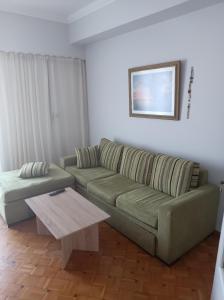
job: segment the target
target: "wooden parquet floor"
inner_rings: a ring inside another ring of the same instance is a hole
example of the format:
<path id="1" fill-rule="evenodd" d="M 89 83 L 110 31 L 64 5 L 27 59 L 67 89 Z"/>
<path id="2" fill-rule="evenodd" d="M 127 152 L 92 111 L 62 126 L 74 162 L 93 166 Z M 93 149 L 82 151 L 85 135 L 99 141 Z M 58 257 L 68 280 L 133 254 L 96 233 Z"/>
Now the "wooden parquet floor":
<path id="1" fill-rule="evenodd" d="M 61 269 L 60 244 L 53 237 L 37 235 L 34 220 L 26 221 L 8 229 L 0 218 L 0 300 L 10 300 L 17 299 L 40 300 L 130 300 L 208 300 L 210 295 L 218 243 L 218 234 L 214 234 L 191 251 L 170 267 L 156 258 L 149 255 L 122 235 L 103 222 L 100 226 L 100 253 L 95 253 L 76 251 L 73 254 L 66 270 Z"/>

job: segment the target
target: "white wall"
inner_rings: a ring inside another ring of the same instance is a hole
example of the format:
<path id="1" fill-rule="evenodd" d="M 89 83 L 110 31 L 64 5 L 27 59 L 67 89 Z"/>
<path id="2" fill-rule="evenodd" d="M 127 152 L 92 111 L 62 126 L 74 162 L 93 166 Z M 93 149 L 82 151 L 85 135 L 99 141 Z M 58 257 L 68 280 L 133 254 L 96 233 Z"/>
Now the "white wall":
<path id="1" fill-rule="evenodd" d="M 89 107 L 90 128 L 91 144 L 97 144 L 102 136 L 161 152 L 177 155 L 200 162 L 205 167 L 209 169 L 209 178 L 211 182 L 218 184 L 224 177 L 224 80 L 223 72 L 224 66 L 224 42 L 223 38 L 224 18 L 224 4 L 216 5 L 175 19 L 107 40 L 90 45 L 86 49 Z M 128 114 L 128 68 L 138 66 L 174 60 L 182 59 L 181 112 L 181 121 L 171 121 L 148 119 L 130 118 Z M 195 68 L 195 81 L 193 85 L 191 119 L 186 120 L 187 93 L 189 73 L 192 64 Z M 220 228 L 221 222 L 221 212 L 223 208 L 223 199 L 222 197 L 217 227 Z"/>
<path id="2" fill-rule="evenodd" d="M 84 58 L 84 53 L 81 47 L 69 45 L 68 30 L 68 25 L 55 22 L 47 21 L 35 18 L 2 12 L 0 12 L 0 50 L 6 51 L 23 52 L 57 55 L 77 57 Z"/>

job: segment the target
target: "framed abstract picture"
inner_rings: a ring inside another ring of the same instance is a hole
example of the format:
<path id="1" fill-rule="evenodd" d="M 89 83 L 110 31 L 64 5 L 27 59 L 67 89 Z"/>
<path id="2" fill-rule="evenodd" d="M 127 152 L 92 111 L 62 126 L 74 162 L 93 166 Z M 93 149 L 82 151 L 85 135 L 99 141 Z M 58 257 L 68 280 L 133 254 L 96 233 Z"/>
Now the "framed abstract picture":
<path id="1" fill-rule="evenodd" d="M 157 118 L 161 119 L 178 120 L 179 118 L 179 101 L 180 69 L 181 61 L 173 61 L 170 62 L 133 68 L 128 70 L 129 76 L 129 113 L 130 117 Z"/>

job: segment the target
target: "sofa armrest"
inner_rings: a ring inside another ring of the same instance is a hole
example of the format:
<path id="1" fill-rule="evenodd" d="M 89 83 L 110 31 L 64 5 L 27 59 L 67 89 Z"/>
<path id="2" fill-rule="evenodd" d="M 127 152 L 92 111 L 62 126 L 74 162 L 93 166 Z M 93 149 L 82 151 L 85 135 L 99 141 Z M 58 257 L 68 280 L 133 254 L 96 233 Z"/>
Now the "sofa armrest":
<path id="1" fill-rule="evenodd" d="M 213 232 L 215 228 L 219 199 L 219 190 L 217 186 L 209 184 L 207 184 L 173 199 L 160 207 L 158 214 L 158 231 L 157 256 L 167 263 L 170 264 L 176 260 L 182 255 Z"/>
<path id="2" fill-rule="evenodd" d="M 76 165 L 77 161 L 77 157 L 74 155 L 69 155 L 71 156 L 67 156 L 60 158 L 60 166 L 64 169 L 68 166 Z"/>

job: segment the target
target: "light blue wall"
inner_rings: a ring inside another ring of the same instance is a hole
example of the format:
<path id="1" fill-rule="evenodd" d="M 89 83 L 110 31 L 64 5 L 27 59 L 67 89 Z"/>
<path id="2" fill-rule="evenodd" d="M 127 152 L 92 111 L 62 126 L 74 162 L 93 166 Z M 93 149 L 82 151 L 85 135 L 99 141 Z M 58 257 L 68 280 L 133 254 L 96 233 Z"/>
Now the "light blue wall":
<path id="1" fill-rule="evenodd" d="M 23 52 L 58 55 L 67 56 L 77 57 L 84 58 L 84 52 L 82 48 L 77 46 L 73 46 L 69 45 L 68 30 L 68 26 L 65 24 L 43 20 L 36 18 L 29 17 L 10 13 L 0 12 L 0 50 L 6 51 Z"/>
<path id="2" fill-rule="evenodd" d="M 150 149 L 157 152 L 162 152 L 180 156 L 197 161 L 209 170 L 209 180 L 217 184 L 224 178 L 224 80 L 223 72 L 224 68 L 224 42 L 223 38 L 224 18 L 224 3 L 202 10 L 140 30 L 90 45 L 86 48 L 89 109 L 91 144 L 97 144 L 102 136 Z M 170 121 L 134 118 L 129 118 L 128 97 L 128 68 L 138 66 L 163 62 L 182 59 L 181 106 L 181 121 Z M 186 119 L 187 96 L 188 80 L 191 66 L 195 66 L 195 79 L 192 94 L 192 107 L 190 120 Z M 219 213 L 217 228 L 220 228 L 224 200 L 222 196 Z"/>

